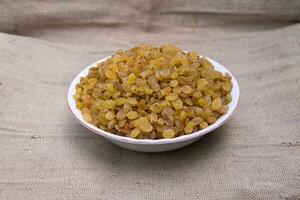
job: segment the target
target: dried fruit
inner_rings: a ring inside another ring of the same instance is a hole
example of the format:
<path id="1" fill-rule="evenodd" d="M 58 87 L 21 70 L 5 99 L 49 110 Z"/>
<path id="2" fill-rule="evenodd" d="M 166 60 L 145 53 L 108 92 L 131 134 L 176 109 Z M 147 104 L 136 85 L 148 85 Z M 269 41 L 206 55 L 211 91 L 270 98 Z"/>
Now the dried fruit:
<path id="1" fill-rule="evenodd" d="M 142 131 L 138 128 L 134 128 L 131 132 L 130 135 L 133 139 L 134 138 L 138 137 L 141 132 Z"/>
<path id="2" fill-rule="evenodd" d="M 105 118 L 108 120 L 113 120 L 114 119 L 116 115 L 114 114 L 115 113 L 110 111 L 105 114 Z"/>
<path id="3" fill-rule="evenodd" d="M 170 86 L 174 88 L 178 85 L 178 81 L 176 80 L 171 80 L 170 82 Z"/>
<path id="4" fill-rule="evenodd" d="M 151 132 L 153 130 L 153 126 L 148 122 L 140 125 L 140 129 L 144 132 Z"/>
<path id="5" fill-rule="evenodd" d="M 203 120 L 201 117 L 196 117 L 191 120 L 191 121 L 194 126 L 196 126 L 200 124 Z"/>
<path id="6" fill-rule="evenodd" d="M 138 113 L 135 111 L 131 111 L 126 114 L 126 115 L 128 119 L 136 119 L 138 117 Z"/>
<path id="7" fill-rule="evenodd" d="M 217 98 L 213 100 L 212 103 L 212 110 L 215 110 L 216 111 L 220 109 L 222 105 L 222 102 L 221 98 Z"/>
<path id="8" fill-rule="evenodd" d="M 184 108 L 183 107 L 183 101 L 182 103 L 181 99 L 177 99 L 173 101 L 172 100 L 172 104 L 176 111 L 177 110 Z"/>
<path id="9" fill-rule="evenodd" d="M 191 94 L 192 92 L 192 87 L 188 85 L 184 85 L 182 88 L 182 92 L 185 94 Z"/>
<path id="10" fill-rule="evenodd" d="M 117 77 L 116 73 L 108 69 L 108 70 L 105 71 L 105 75 L 108 79 L 112 79 L 113 80 L 117 78 Z"/>
<path id="11" fill-rule="evenodd" d="M 200 78 L 197 82 L 197 90 L 198 88 L 201 92 L 203 90 L 208 83 L 208 81 L 206 79 L 202 78 Z"/>
<path id="12" fill-rule="evenodd" d="M 159 118 L 157 122 L 158 125 L 164 125 L 164 120 L 161 118 Z"/>
<path id="13" fill-rule="evenodd" d="M 226 105 L 222 105 L 220 109 L 216 111 L 219 112 L 221 114 L 226 114 L 228 110 L 228 106 Z"/>
<path id="14" fill-rule="evenodd" d="M 127 102 L 126 98 L 121 98 L 123 97 L 115 99 L 115 104 L 118 106 L 125 104 Z"/>
<path id="15" fill-rule="evenodd" d="M 76 107 L 81 110 L 84 120 L 112 133 L 128 137 L 140 139 L 151 138 L 149 139 L 172 138 L 186 134 L 190 134 L 198 130 L 206 128 L 210 124 L 215 123 L 217 119 L 228 111 L 228 105 L 232 100 L 231 93 L 232 87 L 231 76 L 228 74 L 223 74 L 214 70 L 213 66 L 208 59 L 201 57 L 195 52 L 191 52 L 187 53 L 172 45 L 163 45 L 158 48 L 148 45 L 141 45 L 125 51 L 121 50 L 117 51 L 111 58 L 89 69 L 89 73 L 86 77 L 82 77 L 76 87 L 76 93 L 73 95 L 76 102 Z"/>
<path id="16" fill-rule="evenodd" d="M 164 98 L 168 101 L 173 101 L 177 99 L 178 97 L 179 96 L 175 93 L 171 93 L 169 94 Z"/>
<path id="17" fill-rule="evenodd" d="M 156 123 L 158 121 L 158 117 L 157 114 L 153 113 L 152 112 L 149 116 L 149 119 L 151 123 Z"/>
<path id="18" fill-rule="evenodd" d="M 115 102 L 112 100 L 105 100 L 103 103 L 103 108 L 106 109 L 114 109 L 115 107 Z"/>
<path id="19" fill-rule="evenodd" d="M 210 124 L 212 124 L 216 122 L 216 118 L 212 116 L 209 116 L 206 121 Z"/>
<path id="20" fill-rule="evenodd" d="M 127 98 L 127 102 L 132 105 L 136 105 L 138 103 L 135 97 L 129 97 L 131 98 Z"/>
<path id="21" fill-rule="evenodd" d="M 172 90 L 171 87 L 168 87 L 164 88 L 160 91 L 161 95 L 165 96 L 169 94 Z"/>
<path id="22" fill-rule="evenodd" d="M 195 125 L 191 122 L 188 122 L 184 129 L 184 131 L 187 135 L 188 134 L 192 133 L 194 126 Z"/>
<path id="23" fill-rule="evenodd" d="M 176 135 L 175 134 L 174 130 L 170 129 L 167 129 L 163 131 L 162 136 L 165 138 L 172 138 Z"/>
<path id="24" fill-rule="evenodd" d="M 132 73 L 128 75 L 128 84 L 131 85 L 135 82 L 136 78 L 136 75 L 133 73 Z"/>
<path id="25" fill-rule="evenodd" d="M 208 127 L 208 123 L 204 121 L 205 122 L 201 122 L 199 126 L 200 126 L 200 129 L 204 129 L 204 128 Z"/>

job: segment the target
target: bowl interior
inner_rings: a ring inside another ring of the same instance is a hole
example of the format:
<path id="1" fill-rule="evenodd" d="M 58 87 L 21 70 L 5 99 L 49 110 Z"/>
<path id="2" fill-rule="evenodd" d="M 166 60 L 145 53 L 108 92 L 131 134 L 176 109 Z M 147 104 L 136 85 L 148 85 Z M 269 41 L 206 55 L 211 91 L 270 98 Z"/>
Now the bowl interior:
<path id="1" fill-rule="evenodd" d="M 103 62 L 110 57 L 106 57 L 87 67 L 83 70 L 75 77 L 70 86 L 68 92 L 68 104 L 72 112 L 77 120 L 84 126 L 90 130 L 108 139 L 112 140 L 116 140 L 120 142 L 130 143 L 137 144 L 149 144 L 147 145 L 164 144 L 178 142 L 180 142 L 200 137 L 209 132 L 217 128 L 227 121 L 229 117 L 233 112 L 237 106 L 239 99 L 240 92 L 239 87 L 237 81 L 230 71 L 220 64 L 215 61 L 208 58 L 208 59 L 214 66 L 215 70 L 220 72 L 224 74 L 227 73 L 231 74 L 233 87 L 231 92 L 232 100 L 228 105 L 228 112 L 224 115 L 219 118 L 214 124 L 210 125 L 206 128 L 198 131 L 191 134 L 177 137 L 170 139 L 159 139 L 155 140 L 149 139 L 137 139 L 116 135 L 103 130 L 89 123 L 85 122 L 81 113 L 80 110 L 76 108 L 76 104 L 74 99 L 72 98 L 75 93 L 75 88 L 76 84 L 80 82 L 80 78 L 88 74 L 90 68 L 94 66 L 98 63 Z"/>

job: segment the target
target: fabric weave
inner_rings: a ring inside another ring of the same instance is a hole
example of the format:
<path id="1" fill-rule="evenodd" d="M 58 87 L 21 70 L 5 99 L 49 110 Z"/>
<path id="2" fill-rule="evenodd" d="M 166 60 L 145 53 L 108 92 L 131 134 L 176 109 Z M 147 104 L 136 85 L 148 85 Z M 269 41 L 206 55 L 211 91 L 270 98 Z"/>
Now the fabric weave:
<path id="1" fill-rule="evenodd" d="M 37 1 L 33 0 L 9 1 L 1 0 L 0 5 L 0 184 L 0 200 L 69 199 L 250 199 L 271 199 L 300 200 L 300 11 L 300 2 L 296 0 L 283 1 L 277 0 L 240 1 L 236 0 L 198 1 L 194 0 L 180 1 L 136 0 L 124 1 Z M 190 146 L 172 152 L 149 154 L 126 150 L 112 144 L 78 124 L 69 111 L 66 100 L 68 86 L 76 74 L 88 65 L 110 54 L 115 50 L 128 48 L 141 43 L 150 43 L 156 45 L 172 43 L 186 50 L 194 50 L 223 64 L 234 74 L 240 85 L 241 97 L 238 109 L 227 123 Z"/>

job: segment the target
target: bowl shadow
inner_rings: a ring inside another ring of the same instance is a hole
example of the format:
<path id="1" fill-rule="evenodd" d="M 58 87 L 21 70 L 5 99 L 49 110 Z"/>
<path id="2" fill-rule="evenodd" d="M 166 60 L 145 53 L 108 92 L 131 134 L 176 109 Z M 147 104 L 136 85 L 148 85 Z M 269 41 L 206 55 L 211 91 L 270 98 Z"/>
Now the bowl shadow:
<path id="1" fill-rule="evenodd" d="M 93 160 L 92 166 L 88 166 L 94 170 L 99 170 L 99 168 L 103 168 L 113 176 L 114 174 L 119 177 L 131 175 L 135 177 L 137 173 L 143 173 L 143 176 L 154 176 L 149 172 L 164 173 L 176 173 L 177 178 L 184 176 L 184 172 L 187 170 L 200 167 L 208 164 L 215 165 L 214 161 L 224 146 L 221 143 L 225 141 L 228 130 L 226 123 L 224 125 L 204 136 L 194 143 L 180 149 L 167 152 L 157 153 L 145 153 L 128 150 L 113 144 L 100 136 L 87 131 L 82 131 L 82 134 L 86 134 L 89 135 L 88 140 L 88 146 L 86 140 L 77 140 L 77 142 L 73 142 L 74 147 L 79 149 L 83 157 Z M 125 170 L 126 174 L 122 174 Z"/>

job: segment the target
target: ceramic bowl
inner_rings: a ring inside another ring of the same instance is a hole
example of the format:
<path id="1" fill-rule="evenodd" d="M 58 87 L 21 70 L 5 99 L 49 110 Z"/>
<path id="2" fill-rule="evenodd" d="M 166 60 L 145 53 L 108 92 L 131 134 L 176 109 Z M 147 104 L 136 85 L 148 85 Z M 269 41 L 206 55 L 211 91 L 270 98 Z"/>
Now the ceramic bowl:
<path id="1" fill-rule="evenodd" d="M 110 57 L 107 57 L 87 67 L 83 70 L 75 77 L 70 86 L 68 92 L 68 104 L 75 118 L 85 127 L 91 131 L 95 133 L 100 135 L 111 142 L 122 147 L 132 150 L 144 152 L 161 152 L 173 150 L 186 146 L 194 142 L 199 139 L 204 135 L 210 132 L 219 127 L 226 122 L 233 113 L 236 108 L 238 104 L 240 92 L 239 87 L 237 81 L 231 72 L 223 66 L 212 59 L 207 58 L 213 65 L 216 70 L 222 73 L 229 73 L 232 78 L 233 87 L 231 92 L 232 98 L 232 102 L 228 104 L 229 109 L 227 113 L 219 118 L 214 124 L 210 125 L 206 128 L 198 131 L 191 134 L 177 137 L 170 139 L 158 139 L 154 140 L 150 139 L 137 139 L 121 136 L 116 135 L 100 129 L 93 125 L 84 121 L 83 117 L 79 109 L 76 108 L 75 100 L 72 98 L 75 93 L 75 88 L 76 84 L 80 82 L 80 77 L 86 76 L 88 73 L 90 68 L 94 66 L 98 63 L 103 62 Z"/>

